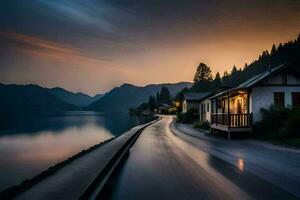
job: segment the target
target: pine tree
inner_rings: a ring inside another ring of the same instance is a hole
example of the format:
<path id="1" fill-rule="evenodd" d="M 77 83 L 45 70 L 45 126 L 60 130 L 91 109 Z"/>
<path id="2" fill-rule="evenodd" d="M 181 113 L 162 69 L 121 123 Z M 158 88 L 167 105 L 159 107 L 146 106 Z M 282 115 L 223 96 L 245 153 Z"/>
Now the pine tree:
<path id="1" fill-rule="evenodd" d="M 155 96 L 154 98 L 154 96 L 150 96 L 148 102 L 149 108 L 151 111 L 155 111 L 154 110 L 156 106 Z"/>
<path id="2" fill-rule="evenodd" d="M 161 101 L 160 99 L 160 95 L 159 90 L 156 94 L 156 106 L 158 107 Z"/>
<path id="3" fill-rule="evenodd" d="M 171 100 L 171 96 L 169 91 L 167 87 L 163 86 L 165 87 L 162 87 L 159 95 L 160 103 L 164 103 L 169 104 Z"/>
<path id="4" fill-rule="evenodd" d="M 277 52 L 276 47 L 274 43 L 271 50 L 271 55 L 274 55 L 276 52 L 276 50 Z"/>
<path id="5" fill-rule="evenodd" d="M 210 67 L 203 63 L 202 64 L 201 62 L 197 68 L 196 72 L 194 76 L 194 80 L 193 78 L 194 83 L 196 83 L 200 81 L 209 81 L 213 80 L 212 77 L 211 71 Z"/>
<path id="6" fill-rule="evenodd" d="M 219 88 L 221 85 L 221 78 L 219 72 L 217 72 L 215 76 L 214 82 L 214 86 L 215 88 Z"/>
<path id="7" fill-rule="evenodd" d="M 223 74 L 223 78 L 229 77 L 227 76 L 229 75 L 226 69 Z"/>
<path id="8" fill-rule="evenodd" d="M 237 71 L 237 67 L 234 65 L 231 72 L 231 75 L 235 75 Z"/>

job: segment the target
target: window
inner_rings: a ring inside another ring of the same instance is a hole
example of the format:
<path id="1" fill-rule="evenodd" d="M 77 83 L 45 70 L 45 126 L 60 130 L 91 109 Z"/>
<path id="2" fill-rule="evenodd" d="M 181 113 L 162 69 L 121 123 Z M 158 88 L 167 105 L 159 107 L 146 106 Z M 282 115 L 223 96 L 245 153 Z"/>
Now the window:
<path id="1" fill-rule="evenodd" d="M 210 106 L 209 108 L 209 103 L 207 103 L 207 112 L 209 112 Z"/>
<path id="2" fill-rule="evenodd" d="M 292 95 L 292 106 L 295 107 L 300 107 L 300 92 L 293 92 Z"/>
<path id="3" fill-rule="evenodd" d="M 274 106 L 277 107 L 284 107 L 284 92 L 275 92 L 274 95 Z"/>

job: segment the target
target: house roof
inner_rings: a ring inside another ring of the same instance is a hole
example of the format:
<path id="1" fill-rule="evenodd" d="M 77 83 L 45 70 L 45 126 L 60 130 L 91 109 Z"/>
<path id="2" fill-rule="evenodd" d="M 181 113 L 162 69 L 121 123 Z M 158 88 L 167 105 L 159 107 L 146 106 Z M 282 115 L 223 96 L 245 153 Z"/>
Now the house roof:
<path id="1" fill-rule="evenodd" d="M 184 95 L 184 99 L 187 100 L 196 100 L 200 101 L 208 97 L 214 93 L 210 92 L 203 92 L 201 93 L 186 93 L 182 95 Z"/>
<path id="2" fill-rule="evenodd" d="M 268 70 L 249 79 L 238 86 L 236 87 L 239 88 L 249 88 L 253 86 L 259 82 L 263 80 L 276 72 L 286 67 L 286 65 L 281 65 L 279 66 Z"/>
<path id="3" fill-rule="evenodd" d="M 267 70 L 262 73 L 255 76 L 242 83 L 236 87 L 222 92 L 215 95 L 210 98 L 212 98 L 216 97 L 221 96 L 230 92 L 233 92 L 239 90 L 252 88 L 253 87 L 260 83 L 267 78 L 274 74 L 279 72 L 289 66 L 291 66 L 288 64 L 283 64 L 279 66 L 274 68 L 270 69 Z"/>
<path id="4" fill-rule="evenodd" d="M 158 106 L 160 107 L 165 108 L 170 108 L 170 105 L 169 104 L 162 103 Z"/>

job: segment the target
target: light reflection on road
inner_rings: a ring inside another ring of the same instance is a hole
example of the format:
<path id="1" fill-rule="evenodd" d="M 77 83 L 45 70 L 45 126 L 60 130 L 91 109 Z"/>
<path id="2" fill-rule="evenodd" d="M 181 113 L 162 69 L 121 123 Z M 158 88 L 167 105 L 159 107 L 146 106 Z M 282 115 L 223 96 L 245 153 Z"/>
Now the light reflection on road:
<path id="1" fill-rule="evenodd" d="M 238 158 L 237 164 L 238 168 L 240 171 L 241 172 L 245 171 L 244 170 L 245 164 L 244 165 L 244 160 L 240 158 L 239 160 Z"/>

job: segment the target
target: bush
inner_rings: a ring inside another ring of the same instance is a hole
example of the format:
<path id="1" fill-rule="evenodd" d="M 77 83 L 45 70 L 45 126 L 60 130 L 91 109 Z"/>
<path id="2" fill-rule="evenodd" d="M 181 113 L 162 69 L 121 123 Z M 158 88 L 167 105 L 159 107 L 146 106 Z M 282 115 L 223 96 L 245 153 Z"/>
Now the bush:
<path id="1" fill-rule="evenodd" d="M 194 128 L 198 128 L 208 130 L 210 129 L 210 124 L 207 120 L 205 121 L 200 121 L 194 124 Z"/>
<path id="2" fill-rule="evenodd" d="M 198 110 L 196 109 L 190 109 L 185 113 L 177 113 L 177 120 L 178 122 L 190 124 L 198 120 L 199 118 Z"/>
<path id="3" fill-rule="evenodd" d="M 254 133 L 256 133 L 257 137 L 261 137 L 267 139 L 291 139 L 300 138 L 300 110 L 295 108 L 276 108 L 272 107 L 268 110 L 264 109 L 261 110 L 263 117 L 262 121 L 255 124 L 254 127 Z"/>

